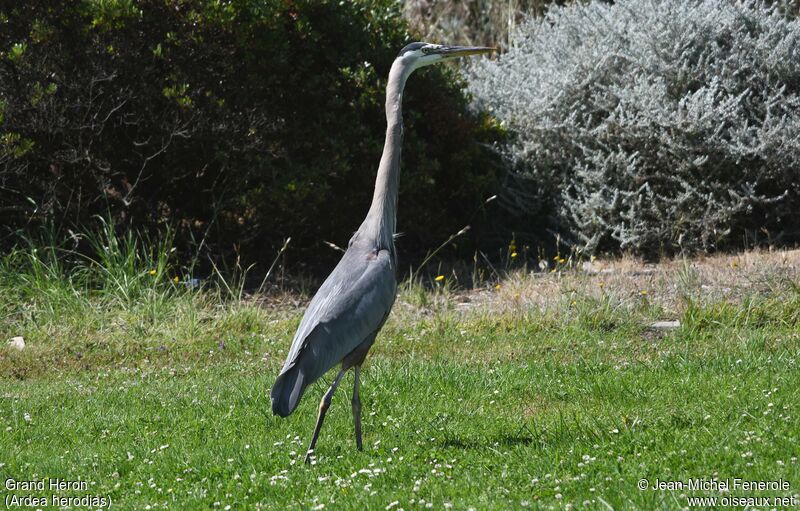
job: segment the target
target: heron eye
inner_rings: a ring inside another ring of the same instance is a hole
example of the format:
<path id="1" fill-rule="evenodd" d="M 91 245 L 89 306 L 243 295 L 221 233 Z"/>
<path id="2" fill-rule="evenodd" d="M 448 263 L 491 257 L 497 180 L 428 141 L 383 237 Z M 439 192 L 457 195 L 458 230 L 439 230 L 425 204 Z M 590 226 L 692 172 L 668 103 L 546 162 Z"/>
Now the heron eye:
<path id="1" fill-rule="evenodd" d="M 424 55 L 427 55 L 433 50 L 429 47 L 424 47 L 420 49 Z"/>

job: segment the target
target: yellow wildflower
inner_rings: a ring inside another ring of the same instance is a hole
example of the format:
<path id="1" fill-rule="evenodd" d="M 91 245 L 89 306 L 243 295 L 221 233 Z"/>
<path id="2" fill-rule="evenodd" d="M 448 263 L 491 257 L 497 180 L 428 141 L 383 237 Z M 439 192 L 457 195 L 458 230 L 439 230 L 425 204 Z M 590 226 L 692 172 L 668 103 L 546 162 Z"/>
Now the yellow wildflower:
<path id="1" fill-rule="evenodd" d="M 433 279 L 437 282 L 440 282 L 444 280 L 446 278 L 442 275 L 438 275 L 440 276 L 435 277 L 435 279 Z"/>
<path id="2" fill-rule="evenodd" d="M 502 288 L 501 284 L 496 284 L 494 288 L 497 290 L 501 289 Z"/>
<path id="3" fill-rule="evenodd" d="M 158 272 L 154 269 L 152 269 L 147 273 L 151 276 L 155 276 L 157 273 Z"/>
<path id="4" fill-rule="evenodd" d="M 648 291 L 643 289 L 638 293 L 643 296 L 644 296 L 648 294 Z"/>
<path id="5" fill-rule="evenodd" d="M 511 258 L 516 258 L 518 255 L 518 253 L 516 252 L 512 252 L 511 254 Z"/>
<path id="6" fill-rule="evenodd" d="M 177 276 L 176 275 L 173 279 L 174 284 L 175 283 L 179 283 L 180 281 L 179 277 Z"/>

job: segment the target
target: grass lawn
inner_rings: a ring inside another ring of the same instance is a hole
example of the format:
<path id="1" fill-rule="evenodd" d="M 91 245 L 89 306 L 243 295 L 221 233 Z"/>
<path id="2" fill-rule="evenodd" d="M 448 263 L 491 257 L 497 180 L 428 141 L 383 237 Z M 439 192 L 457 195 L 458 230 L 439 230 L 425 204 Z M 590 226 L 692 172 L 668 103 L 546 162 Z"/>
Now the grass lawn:
<path id="1" fill-rule="evenodd" d="M 796 286 L 795 262 L 768 264 L 769 279 L 760 270 L 771 255 L 752 253 L 722 271 L 729 261 L 643 268 L 617 263 L 598 268 L 573 268 L 544 275 L 515 272 L 479 291 L 458 292 L 444 285 L 429 291 L 413 285 L 402 294 L 363 371 L 364 452 L 355 451 L 349 398 L 353 375 L 345 377 L 325 421 L 313 466 L 302 463 L 325 382 L 311 386 L 297 411 L 286 420 L 271 416 L 268 393 L 288 348 L 304 299 L 287 298 L 269 306 L 253 298 L 224 299 L 210 290 L 189 291 L 152 285 L 127 294 L 84 288 L 66 278 L 24 277 L 34 272 L 0 270 L 0 334 L 25 336 L 26 349 L 0 348 L 0 476 L 5 482 L 1 497 L 108 497 L 115 509 L 513 509 L 524 508 L 677 509 L 691 507 L 690 496 L 796 498 L 800 504 L 799 427 L 800 292 Z M 666 484 L 693 480 L 729 482 L 730 490 L 650 489 L 660 480 Z M 82 489 L 8 489 L 9 482 L 49 480 L 81 481 Z M 737 486 L 735 481 L 788 481 L 788 488 L 759 490 Z M 648 325 L 659 319 L 681 320 L 680 328 L 657 331 Z M 748 508 L 792 508 L 771 503 Z M 144 265 L 142 283 L 151 276 Z"/>

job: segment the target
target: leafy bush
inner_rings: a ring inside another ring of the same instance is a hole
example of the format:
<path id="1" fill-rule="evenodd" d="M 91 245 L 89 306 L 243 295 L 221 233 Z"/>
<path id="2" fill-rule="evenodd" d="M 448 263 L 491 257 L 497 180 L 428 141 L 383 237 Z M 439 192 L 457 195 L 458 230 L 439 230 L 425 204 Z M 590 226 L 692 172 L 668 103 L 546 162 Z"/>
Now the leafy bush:
<path id="1" fill-rule="evenodd" d="M 176 225 L 176 244 L 192 242 L 213 254 L 236 251 L 251 260 L 270 261 L 288 235 L 295 255 L 311 249 L 333 258 L 338 255 L 320 243 L 324 240 L 344 245 L 367 211 L 385 133 L 384 88 L 389 65 L 408 38 L 398 5 L 391 0 L 327 1 L 242 0 L 185 2 L 179 1 L 86 0 L 75 2 L 33 0 L 0 4 L 0 206 L 1 224 L 12 231 L 53 220 L 67 226 L 84 224 L 96 215 L 111 216 L 122 229 L 132 226 L 155 228 L 162 221 Z M 463 226 L 496 184 L 498 167 L 482 144 L 496 137 L 489 125 L 470 113 L 458 74 L 446 69 L 424 70 L 409 83 L 399 229 L 407 232 L 403 247 L 424 251 Z"/>
<path id="2" fill-rule="evenodd" d="M 514 142 L 504 150 L 516 169 L 509 177 L 505 203 L 513 210 L 524 212 L 531 224 L 544 217 L 549 227 L 570 234 L 574 243 L 591 251 L 621 248 L 645 255 L 736 247 L 765 238 L 797 240 L 800 198 L 800 22 L 776 8 L 753 2 L 624 0 L 611 5 L 596 3 L 552 9 L 544 20 L 530 19 L 519 29 L 518 44 L 496 62 L 482 62 L 475 66 L 472 89 L 480 106 L 487 108 L 515 133 Z"/>
<path id="3" fill-rule="evenodd" d="M 403 0 L 404 8 L 404 16 L 415 31 L 423 35 L 424 40 L 449 41 L 453 43 L 489 46 L 499 46 L 506 48 L 509 44 L 509 37 L 515 25 L 524 19 L 525 15 L 543 16 L 550 4 L 563 4 L 572 0 L 474 0 L 466 2 L 419 0 Z"/>

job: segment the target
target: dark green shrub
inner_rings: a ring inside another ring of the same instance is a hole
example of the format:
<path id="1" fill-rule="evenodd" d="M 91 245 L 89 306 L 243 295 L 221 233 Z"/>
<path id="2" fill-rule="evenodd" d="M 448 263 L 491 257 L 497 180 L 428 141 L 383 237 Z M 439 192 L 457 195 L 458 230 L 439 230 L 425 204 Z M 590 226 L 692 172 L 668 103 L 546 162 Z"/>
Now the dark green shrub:
<path id="1" fill-rule="evenodd" d="M 238 251 L 252 260 L 269 260 L 288 235 L 295 253 L 301 258 L 314 249 L 324 257 L 337 257 L 320 240 L 344 244 L 367 210 L 384 136 L 383 88 L 389 65 L 408 37 L 395 2 L 384 0 L 347 2 L 329 1 L 244 0 L 225 2 L 90 0 L 75 2 L 34 0 L 0 3 L 0 128 L 0 216 L 7 232 L 55 219 L 65 226 L 86 223 L 94 214 L 111 214 L 119 226 L 154 227 L 165 221 L 174 224 L 187 252 L 200 244 L 214 255 Z M 400 249 L 421 253 L 464 225 L 496 183 L 496 167 L 482 144 L 494 136 L 488 125 L 469 115 L 459 79 L 451 70 L 433 69 L 415 75 L 408 88 L 399 229 L 407 234 Z"/>

